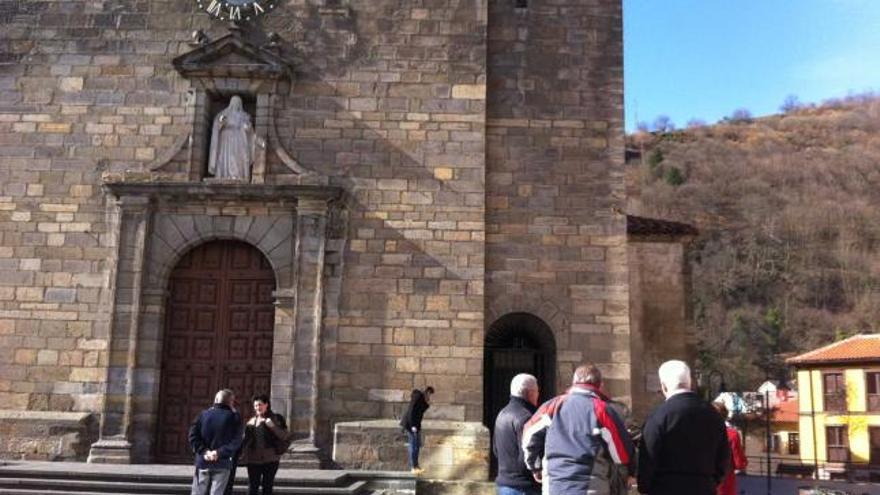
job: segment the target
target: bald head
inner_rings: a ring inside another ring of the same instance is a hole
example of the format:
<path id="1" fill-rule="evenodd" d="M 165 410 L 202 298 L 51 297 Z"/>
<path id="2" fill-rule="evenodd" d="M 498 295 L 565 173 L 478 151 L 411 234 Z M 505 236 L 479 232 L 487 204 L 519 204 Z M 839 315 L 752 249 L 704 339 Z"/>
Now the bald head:
<path id="1" fill-rule="evenodd" d="M 691 390 L 691 381 L 690 370 L 687 364 L 679 360 L 671 360 L 663 363 L 659 368 L 658 373 L 664 395 L 668 397 L 676 392 Z"/>

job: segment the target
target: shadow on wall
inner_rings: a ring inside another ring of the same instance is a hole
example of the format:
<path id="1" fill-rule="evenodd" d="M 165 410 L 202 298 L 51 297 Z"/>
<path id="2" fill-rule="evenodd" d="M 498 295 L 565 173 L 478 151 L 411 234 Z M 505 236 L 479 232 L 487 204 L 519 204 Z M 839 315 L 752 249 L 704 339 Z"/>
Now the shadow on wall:
<path id="1" fill-rule="evenodd" d="M 484 98 L 453 98 L 452 85 L 462 82 L 478 84 L 485 73 L 485 22 L 478 3 L 463 2 L 452 9 L 450 44 L 429 46 L 413 42 L 411 9 L 394 2 L 362 3 L 355 9 L 327 9 L 310 1 L 304 8 L 287 8 L 287 16 L 267 16 L 263 27 L 289 39 L 283 51 L 300 62 L 296 83 L 275 118 L 285 146 L 304 167 L 329 175 L 332 183 L 346 188 L 345 210 L 330 228 L 326 256 L 323 330 L 320 368 L 318 445 L 328 449 L 332 442 L 332 423 L 368 418 L 398 418 L 407 405 L 410 390 L 433 384 L 438 391 L 428 417 L 467 421 L 481 420 L 484 249 Z M 269 170 L 281 170 L 279 164 L 269 164 Z M 377 12 L 366 17 L 356 12 Z"/>

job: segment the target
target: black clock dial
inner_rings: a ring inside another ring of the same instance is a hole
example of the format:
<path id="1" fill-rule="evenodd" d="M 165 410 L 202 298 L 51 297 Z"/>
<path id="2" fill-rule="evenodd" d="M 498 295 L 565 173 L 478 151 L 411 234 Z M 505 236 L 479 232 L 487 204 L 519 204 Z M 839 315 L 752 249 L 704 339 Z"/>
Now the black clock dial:
<path id="1" fill-rule="evenodd" d="M 276 6 L 276 0 L 196 0 L 198 7 L 214 17 L 221 20 L 238 21 L 247 21 L 252 20 L 273 10 Z"/>

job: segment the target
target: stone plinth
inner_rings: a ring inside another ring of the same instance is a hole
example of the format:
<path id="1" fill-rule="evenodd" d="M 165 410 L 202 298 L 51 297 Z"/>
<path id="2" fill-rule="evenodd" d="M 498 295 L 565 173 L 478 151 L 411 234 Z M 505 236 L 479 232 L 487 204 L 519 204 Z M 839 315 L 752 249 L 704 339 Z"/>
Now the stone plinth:
<path id="1" fill-rule="evenodd" d="M 23 411 L 0 410 L 0 457 L 8 459 L 22 459 L 60 461 L 85 461 L 91 444 L 97 437 L 97 421 L 91 413 Z"/>
<path id="2" fill-rule="evenodd" d="M 478 422 L 437 421 L 423 421 L 423 439 L 420 461 L 425 477 L 452 480 L 484 480 L 488 479 L 490 441 L 488 429 Z M 406 437 L 397 420 L 379 420 L 336 423 L 334 431 L 333 461 L 347 469 L 390 470 L 408 470 Z"/>

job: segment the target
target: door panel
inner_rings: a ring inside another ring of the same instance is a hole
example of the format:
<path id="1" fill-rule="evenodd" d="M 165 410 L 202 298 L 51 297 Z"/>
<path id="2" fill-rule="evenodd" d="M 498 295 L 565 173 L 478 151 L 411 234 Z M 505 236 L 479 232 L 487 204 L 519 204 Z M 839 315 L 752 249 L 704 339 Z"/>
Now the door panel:
<path id="1" fill-rule="evenodd" d="M 156 458 L 157 462 L 186 463 L 193 461 L 187 443 L 187 430 L 194 418 L 212 403 L 214 395 L 219 388 L 229 388 L 236 392 L 244 418 L 252 414 L 249 397 L 253 394 L 270 392 L 274 312 L 272 292 L 275 288 L 274 274 L 268 262 L 257 249 L 245 243 L 233 241 L 205 243 L 190 252 L 180 261 L 171 276 L 164 338 Z"/>

